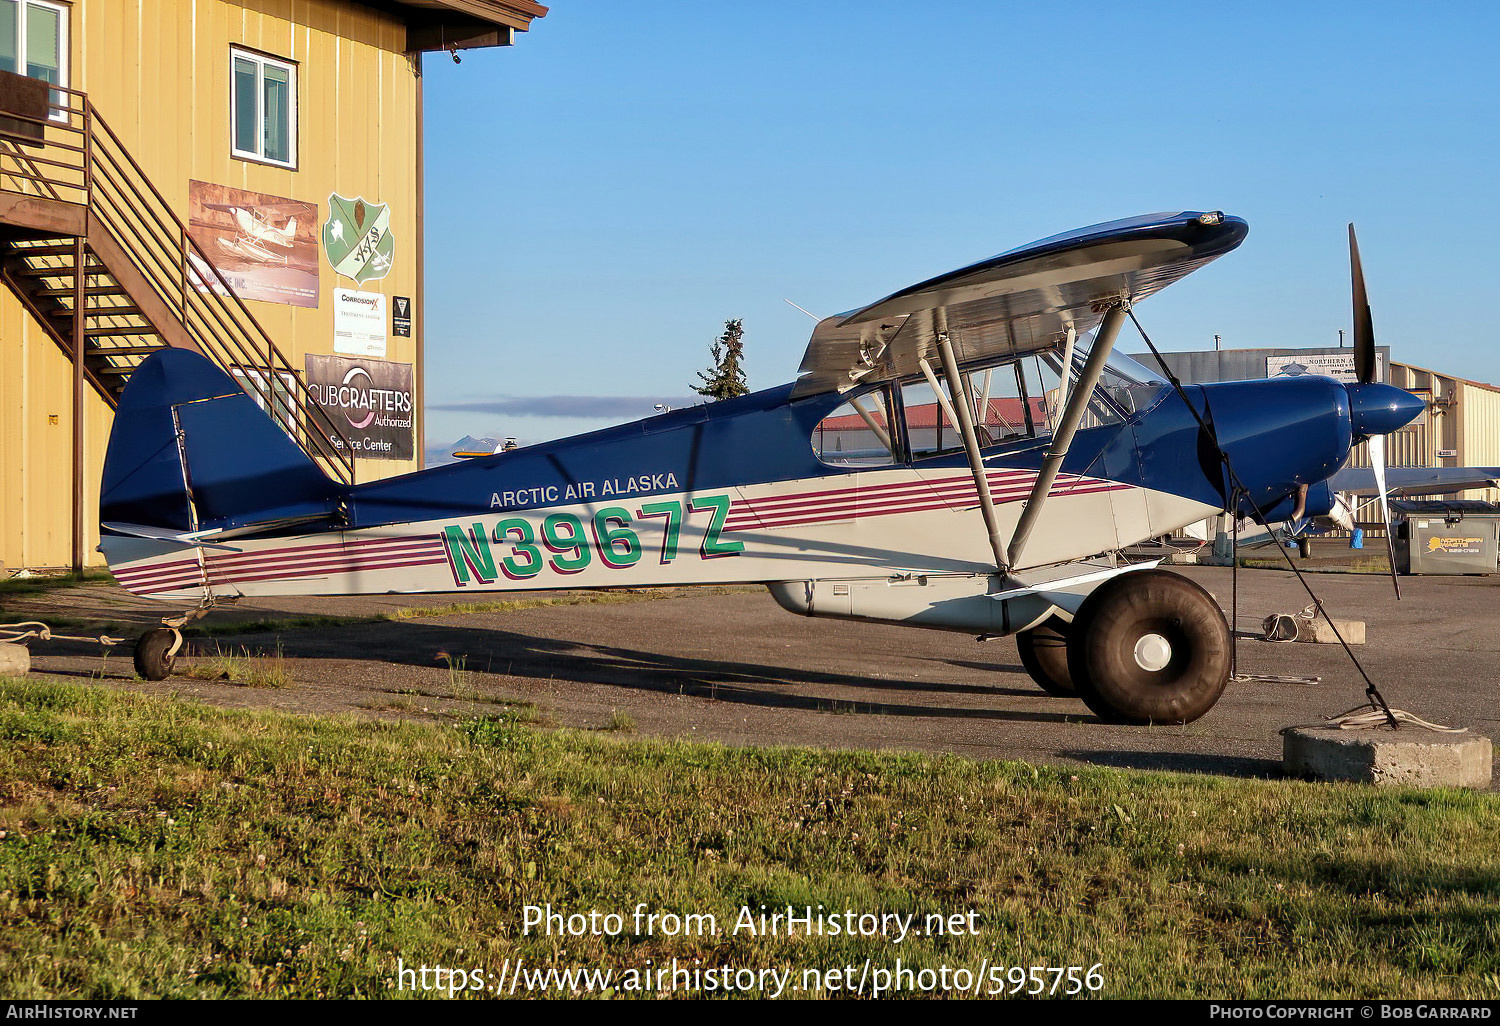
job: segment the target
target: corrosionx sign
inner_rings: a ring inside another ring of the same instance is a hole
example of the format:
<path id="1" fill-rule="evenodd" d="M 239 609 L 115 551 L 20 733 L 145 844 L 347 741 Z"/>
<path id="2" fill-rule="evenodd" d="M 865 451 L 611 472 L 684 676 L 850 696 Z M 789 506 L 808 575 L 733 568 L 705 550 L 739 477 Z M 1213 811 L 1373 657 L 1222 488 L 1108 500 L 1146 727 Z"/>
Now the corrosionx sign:
<path id="1" fill-rule="evenodd" d="M 335 287 L 334 292 L 334 352 L 339 354 L 380 359 L 386 357 L 387 341 L 385 322 L 386 297 L 381 293 L 369 293 Z"/>

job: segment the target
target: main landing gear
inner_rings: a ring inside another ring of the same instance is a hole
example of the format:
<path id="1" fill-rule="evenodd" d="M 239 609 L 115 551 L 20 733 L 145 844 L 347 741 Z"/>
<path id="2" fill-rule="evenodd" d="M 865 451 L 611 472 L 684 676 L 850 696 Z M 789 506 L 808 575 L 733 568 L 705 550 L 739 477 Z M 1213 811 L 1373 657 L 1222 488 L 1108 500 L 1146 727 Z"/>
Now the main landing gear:
<path id="1" fill-rule="evenodd" d="M 1021 662 L 1032 679 L 1048 693 L 1057 697 L 1076 697 L 1077 692 L 1069 672 L 1067 649 L 1071 625 L 1054 615 L 1033 629 L 1017 632 L 1016 639 Z"/>
<path id="2" fill-rule="evenodd" d="M 1126 573 L 1107 581 L 1087 596 L 1070 625 L 1054 618 L 1016 636 L 1023 665 L 1035 681 L 1053 696 L 1073 693 L 1106 722 L 1182 724 L 1199 718 L 1217 702 L 1229 679 L 1231 644 L 1229 627 L 1217 603 L 1198 585 L 1176 574 L 1154 569 Z"/>

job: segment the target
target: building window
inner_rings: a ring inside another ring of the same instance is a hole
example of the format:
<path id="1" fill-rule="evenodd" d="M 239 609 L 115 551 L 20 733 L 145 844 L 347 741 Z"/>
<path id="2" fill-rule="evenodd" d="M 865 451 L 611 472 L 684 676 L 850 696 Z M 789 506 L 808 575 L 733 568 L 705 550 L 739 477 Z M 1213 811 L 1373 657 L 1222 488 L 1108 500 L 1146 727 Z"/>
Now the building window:
<path id="1" fill-rule="evenodd" d="M 295 169 L 297 131 L 296 64 L 232 48 L 232 153 L 237 157 Z"/>
<path id="2" fill-rule="evenodd" d="M 67 22 L 66 9 L 60 5 L 39 0 L 0 0 L 0 70 L 21 74 L 63 87 L 67 87 Z M 61 95 L 54 92 L 51 103 L 60 106 L 64 105 Z M 67 117 L 64 112 L 58 111 L 52 117 Z"/>

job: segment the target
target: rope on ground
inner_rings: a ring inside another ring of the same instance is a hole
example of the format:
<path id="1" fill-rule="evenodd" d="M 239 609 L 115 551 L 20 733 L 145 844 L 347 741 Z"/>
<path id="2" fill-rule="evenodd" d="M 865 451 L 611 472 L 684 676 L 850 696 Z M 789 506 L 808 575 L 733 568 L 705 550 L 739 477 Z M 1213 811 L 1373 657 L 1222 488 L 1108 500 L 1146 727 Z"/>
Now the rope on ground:
<path id="1" fill-rule="evenodd" d="M 1329 726 L 1344 730 L 1370 729 L 1389 726 L 1386 713 L 1372 703 L 1367 705 L 1361 705 L 1335 716 L 1325 717 Z M 1435 732 L 1452 733 L 1467 732 L 1467 728 L 1452 727 L 1435 724 L 1403 710 L 1392 708 L 1390 713 L 1398 722 L 1422 727 Z"/>
<path id="2" fill-rule="evenodd" d="M 1295 676 L 1264 674 L 1236 674 L 1231 677 L 1231 683 L 1271 683 L 1288 684 L 1308 686 L 1320 684 L 1322 680 L 1321 676 L 1314 675 L 1306 676 Z"/>
<path id="3" fill-rule="evenodd" d="M 0 643 L 16 644 L 33 637 L 41 641 L 56 640 L 66 640 L 88 642 L 96 642 L 106 647 L 110 647 L 122 643 L 124 639 L 106 635 L 90 636 L 74 636 L 55 633 L 45 623 L 38 621 L 27 621 L 9 624 L 0 624 Z"/>

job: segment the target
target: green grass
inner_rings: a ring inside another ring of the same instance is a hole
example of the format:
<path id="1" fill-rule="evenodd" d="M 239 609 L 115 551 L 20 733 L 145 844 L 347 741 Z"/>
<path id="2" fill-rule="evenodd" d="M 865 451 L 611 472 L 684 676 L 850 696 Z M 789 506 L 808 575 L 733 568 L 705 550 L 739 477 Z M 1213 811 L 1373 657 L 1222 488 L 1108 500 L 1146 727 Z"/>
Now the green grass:
<path id="1" fill-rule="evenodd" d="M 96 583 L 113 583 L 114 577 L 106 570 L 86 570 L 79 574 L 65 572 L 43 576 L 11 577 L 0 582 L 0 597 L 34 595 Z"/>
<path id="2" fill-rule="evenodd" d="M 246 687 L 279 689 L 291 686 L 294 682 L 290 668 L 279 640 L 273 653 L 253 653 L 243 645 L 238 652 L 216 645 L 214 653 L 177 665 L 173 671 L 181 676 L 210 681 L 226 680 Z"/>
<path id="3" fill-rule="evenodd" d="M 1388 557 L 1356 557 L 1346 562 L 1318 559 L 1304 560 L 1294 556 L 1298 569 L 1306 573 L 1348 574 L 1390 576 L 1390 565 Z M 1278 558 L 1241 558 L 1240 567 L 1250 569 L 1289 570 L 1286 560 Z"/>
<path id="4" fill-rule="evenodd" d="M 235 711 L 97 686 L 0 680 L 0 992 L 13 999 L 229 996 L 392 996 L 397 962 L 499 971 L 508 957 L 536 966 L 633 968 L 670 961 L 799 971 L 850 964 L 916 967 L 1102 963 L 1105 997 L 1500 996 L 1500 800 L 1489 794 L 1401 791 L 966 761 L 953 757 L 736 748 L 535 729 L 524 710 L 446 726 Z M 947 915 L 977 910 L 980 936 L 790 939 L 727 934 L 741 906 L 821 905 L 826 909 Z M 523 937 L 523 905 L 629 914 L 639 901 L 651 912 L 714 913 L 724 936 Z"/>

